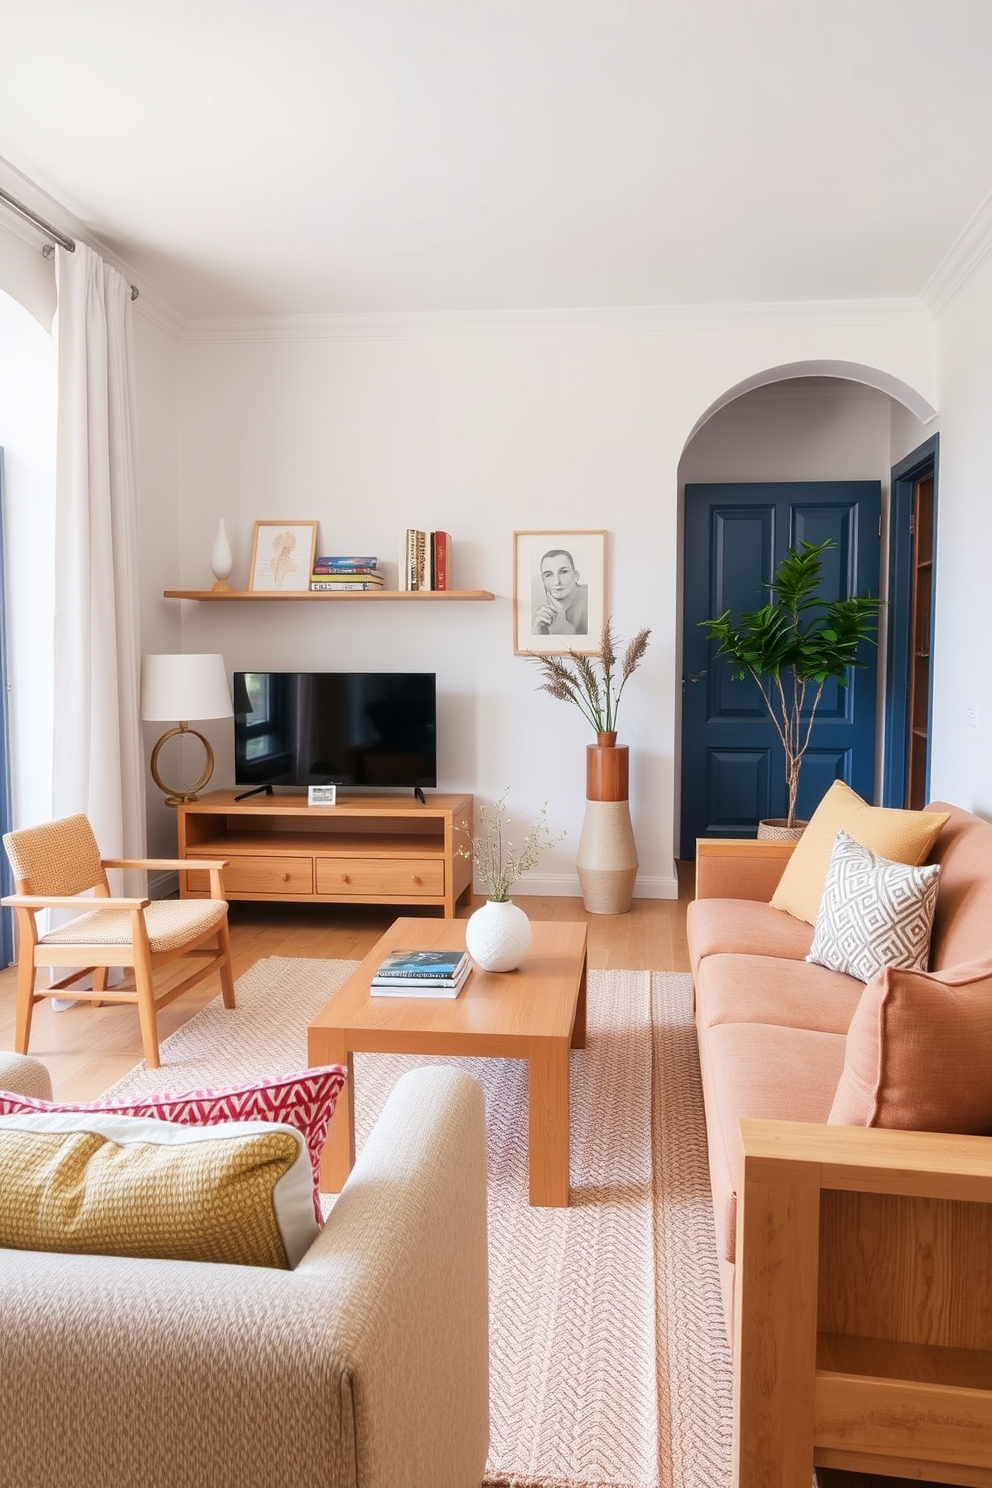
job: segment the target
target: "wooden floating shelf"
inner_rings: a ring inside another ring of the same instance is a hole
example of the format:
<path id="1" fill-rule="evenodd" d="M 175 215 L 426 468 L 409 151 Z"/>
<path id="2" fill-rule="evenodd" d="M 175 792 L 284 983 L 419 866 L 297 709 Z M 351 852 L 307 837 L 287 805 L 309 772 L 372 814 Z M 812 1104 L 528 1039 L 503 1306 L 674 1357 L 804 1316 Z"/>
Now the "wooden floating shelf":
<path id="1" fill-rule="evenodd" d="M 264 591 L 211 591 L 190 590 L 163 590 L 164 597 L 201 601 L 228 601 L 237 600 L 260 601 L 464 601 L 489 601 L 495 598 L 494 593 L 487 590 L 432 590 L 396 591 L 381 589 L 337 592 L 327 591 L 296 591 L 286 592 Z"/>

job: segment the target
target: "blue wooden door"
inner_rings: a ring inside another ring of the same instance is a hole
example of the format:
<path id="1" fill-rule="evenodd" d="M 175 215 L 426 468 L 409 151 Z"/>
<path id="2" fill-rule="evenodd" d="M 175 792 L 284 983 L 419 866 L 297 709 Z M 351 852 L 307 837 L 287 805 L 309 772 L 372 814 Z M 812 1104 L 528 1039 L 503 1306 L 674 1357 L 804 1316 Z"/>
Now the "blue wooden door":
<path id="1" fill-rule="evenodd" d="M 714 661 L 715 646 L 700 628 L 700 622 L 731 610 L 736 617 L 769 601 L 766 586 L 786 551 L 803 540 L 815 544 L 829 538 L 835 545 L 824 554 L 821 593 L 826 600 L 879 591 L 879 482 L 799 482 L 795 483 L 690 485 L 685 492 L 685 537 L 681 831 L 681 856 L 694 858 L 697 836 L 752 837 L 761 818 L 784 816 L 787 810 L 783 749 L 753 679 L 737 680 L 725 660 Z M 852 668 L 848 687 L 829 681 L 817 711 L 811 744 L 803 762 L 797 807 L 800 817 L 808 817 L 832 781 L 840 777 L 867 800 L 874 798 L 877 653 L 872 643 L 860 652 L 867 669 Z"/>

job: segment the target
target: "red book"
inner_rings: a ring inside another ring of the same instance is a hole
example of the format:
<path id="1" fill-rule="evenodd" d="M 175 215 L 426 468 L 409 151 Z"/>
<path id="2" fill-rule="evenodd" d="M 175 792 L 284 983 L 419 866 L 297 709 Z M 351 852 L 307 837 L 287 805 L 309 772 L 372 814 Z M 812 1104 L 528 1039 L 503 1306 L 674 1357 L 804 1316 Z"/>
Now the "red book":
<path id="1" fill-rule="evenodd" d="M 431 588 L 435 590 L 446 590 L 448 586 L 451 542 L 450 534 L 443 531 L 434 531 L 431 535 Z"/>

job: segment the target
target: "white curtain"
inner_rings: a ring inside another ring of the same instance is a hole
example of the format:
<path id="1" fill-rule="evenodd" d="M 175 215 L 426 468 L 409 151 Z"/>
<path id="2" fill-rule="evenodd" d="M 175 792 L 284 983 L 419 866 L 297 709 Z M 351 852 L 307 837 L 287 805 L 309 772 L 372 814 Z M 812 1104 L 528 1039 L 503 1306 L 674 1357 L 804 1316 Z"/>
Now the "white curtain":
<path id="1" fill-rule="evenodd" d="M 129 286 L 121 275 L 81 242 L 73 252 L 56 249 L 57 309 L 54 328 L 57 370 L 57 421 L 54 668 L 55 712 L 53 816 L 86 812 L 104 856 L 141 856 L 145 853 L 146 829 L 143 754 L 139 717 L 140 667 L 136 523 L 133 460 L 132 365 Z"/>

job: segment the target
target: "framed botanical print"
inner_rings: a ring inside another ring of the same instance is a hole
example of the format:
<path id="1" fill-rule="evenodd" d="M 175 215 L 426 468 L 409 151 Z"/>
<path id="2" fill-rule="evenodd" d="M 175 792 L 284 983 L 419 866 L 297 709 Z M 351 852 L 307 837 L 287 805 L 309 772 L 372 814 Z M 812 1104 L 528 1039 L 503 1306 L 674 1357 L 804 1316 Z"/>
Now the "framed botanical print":
<path id="1" fill-rule="evenodd" d="M 308 591 L 316 549 L 318 523 L 314 521 L 274 521 L 262 520 L 255 523 L 248 590 L 284 592 Z"/>
<path id="2" fill-rule="evenodd" d="M 514 655 L 575 653 L 592 655 L 598 653 L 600 634 L 606 615 L 606 532 L 601 530 L 541 531 L 514 531 L 513 578 Z"/>

